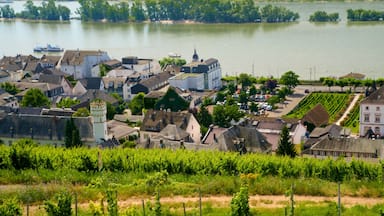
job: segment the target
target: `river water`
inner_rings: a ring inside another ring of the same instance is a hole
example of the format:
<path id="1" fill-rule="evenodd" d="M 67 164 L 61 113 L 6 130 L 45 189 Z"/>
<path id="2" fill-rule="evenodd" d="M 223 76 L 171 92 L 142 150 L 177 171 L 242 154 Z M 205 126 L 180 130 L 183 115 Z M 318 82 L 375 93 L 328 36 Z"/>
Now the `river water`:
<path id="1" fill-rule="evenodd" d="M 350 8 L 355 9 L 360 8 L 384 11 L 384 2 L 355 2 L 351 3 L 341 2 L 317 3 L 276 3 L 300 14 L 300 21 L 293 23 L 268 24 L 264 23 L 248 24 L 165 24 L 153 23 L 149 24 L 125 23 L 85 23 L 78 20 L 72 20 L 66 23 L 41 21 L 0 21 L 0 56 L 10 56 L 18 54 L 31 54 L 38 55 L 32 51 L 34 46 L 49 43 L 56 44 L 66 49 L 82 49 L 105 50 L 113 58 L 119 59 L 124 56 L 134 56 L 158 59 L 167 56 L 169 52 L 179 53 L 185 60 L 190 61 L 195 47 L 201 59 L 213 57 L 218 59 L 221 64 L 224 75 L 237 75 L 244 72 L 258 76 L 271 76 L 278 77 L 290 69 L 300 75 L 300 79 L 316 79 L 327 76 L 340 76 L 350 72 L 364 73 L 368 77 L 373 78 L 384 77 L 384 60 L 383 56 L 384 46 L 384 22 L 347 22 L 346 17 L 346 10 Z M 308 22 L 309 15 L 318 10 L 323 10 L 328 13 L 339 12 L 341 20 L 339 23 L 325 23 L 317 24 Z M 60 2 L 72 10 L 72 16 L 77 16 L 74 12 L 79 6 L 77 2 Z M 11 4 L 15 11 L 23 10 L 24 1 L 16 1 Z"/>

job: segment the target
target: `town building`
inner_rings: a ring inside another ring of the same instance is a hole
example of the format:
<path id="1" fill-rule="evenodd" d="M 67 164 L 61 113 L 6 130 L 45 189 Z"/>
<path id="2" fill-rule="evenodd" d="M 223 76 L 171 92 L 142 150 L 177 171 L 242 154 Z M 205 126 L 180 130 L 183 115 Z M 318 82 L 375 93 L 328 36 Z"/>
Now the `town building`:
<path id="1" fill-rule="evenodd" d="M 168 81 L 173 75 L 167 72 L 163 72 L 158 74 L 154 75 L 147 79 L 139 81 L 138 83 L 134 82 L 134 83 L 129 82 L 129 81 L 124 84 L 123 89 L 123 99 L 126 100 L 132 100 L 135 95 L 142 92 L 145 94 L 149 93 L 150 91 L 157 90 L 164 87 L 168 85 Z"/>
<path id="2" fill-rule="evenodd" d="M 94 66 L 106 61 L 110 61 L 110 58 L 106 52 L 98 50 L 98 51 L 73 50 L 65 50 L 65 51 L 61 59 L 59 64 L 59 68 L 65 73 L 74 77 L 74 79 L 80 79 L 88 77 L 92 77 L 92 69 Z"/>
<path id="3" fill-rule="evenodd" d="M 365 137 L 365 136 L 374 137 L 382 137 L 384 134 L 384 87 L 381 87 L 360 102 L 360 126 L 359 130 L 360 132 L 360 136 Z"/>
<path id="4" fill-rule="evenodd" d="M 199 144 L 201 138 L 200 125 L 193 115 L 188 112 L 174 112 L 163 110 L 148 110 L 145 115 L 142 124 L 140 128 L 140 143 L 144 145 L 151 142 L 151 140 L 155 138 L 160 135 L 167 137 L 172 140 L 181 141 L 176 139 L 178 138 L 182 139 L 187 142 Z M 170 131 L 179 132 L 173 134 L 168 132 Z M 170 124 L 172 126 L 167 126 Z M 179 134 L 181 136 L 176 136 Z"/>
<path id="5" fill-rule="evenodd" d="M 206 60 L 200 59 L 195 49 L 191 62 L 183 66 L 182 67 L 179 74 L 169 80 L 170 85 L 176 87 L 183 89 L 198 90 L 211 90 L 220 89 L 222 85 L 221 79 L 222 75 L 221 67 L 218 60 L 214 58 L 210 58 Z"/>
<path id="6" fill-rule="evenodd" d="M 265 136 L 268 143 L 272 144 L 272 150 L 274 151 L 278 148 L 281 132 L 283 127 L 285 126 L 288 128 L 290 137 L 293 144 L 297 145 L 303 143 L 305 140 L 305 136 L 307 129 L 300 121 L 293 119 L 267 118 L 263 117 L 257 117 L 252 120 L 252 125 L 255 129 Z"/>

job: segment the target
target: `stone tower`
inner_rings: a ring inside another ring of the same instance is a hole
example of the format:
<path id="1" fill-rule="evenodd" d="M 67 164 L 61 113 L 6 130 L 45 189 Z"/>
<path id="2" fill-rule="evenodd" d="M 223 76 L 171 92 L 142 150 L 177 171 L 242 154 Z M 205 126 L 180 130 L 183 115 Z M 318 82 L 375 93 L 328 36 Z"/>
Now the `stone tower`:
<path id="1" fill-rule="evenodd" d="M 102 142 L 108 138 L 107 125 L 106 117 L 107 111 L 106 104 L 104 101 L 100 100 L 96 100 L 90 103 L 90 111 L 93 121 L 93 131 L 95 140 L 98 144 Z"/>

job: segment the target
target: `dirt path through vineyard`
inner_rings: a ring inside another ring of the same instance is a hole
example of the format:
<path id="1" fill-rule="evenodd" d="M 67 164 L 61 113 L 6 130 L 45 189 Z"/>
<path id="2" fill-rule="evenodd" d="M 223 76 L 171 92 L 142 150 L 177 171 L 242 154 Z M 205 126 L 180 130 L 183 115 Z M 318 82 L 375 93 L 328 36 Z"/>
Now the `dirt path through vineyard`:
<path id="1" fill-rule="evenodd" d="M 249 197 L 250 204 L 252 207 L 275 208 L 282 208 L 286 206 L 289 202 L 289 197 L 282 195 L 255 195 Z M 384 199 L 380 198 L 353 197 L 341 197 L 342 206 L 349 207 L 356 205 L 361 205 L 370 207 L 376 204 L 384 203 Z M 294 198 L 296 204 L 304 203 L 317 205 L 317 204 L 333 202 L 337 202 L 337 197 L 310 196 L 301 196 L 295 195 Z M 215 206 L 229 206 L 232 196 L 210 196 L 208 197 L 202 197 L 202 202 L 211 202 Z M 186 197 L 176 196 L 174 197 L 161 197 L 161 203 L 184 203 L 199 202 L 199 197 Z M 142 200 L 147 201 L 149 200 L 154 201 L 155 197 L 151 198 L 131 198 L 124 200 L 119 200 L 119 206 L 123 207 L 127 207 L 131 205 L 137 205 L 142 203 Z"/>
<path id="2" fill-rule="evenodd" d="M 254 195 L 249 197 L 250 206 L 254 208 L 285 208 L 289 203 L 289 197 L 282 195 Z M 160 203 L 170 205 L 174 208 L 182 209 L 182 203 L 185 203 L 187 209 L 198 208 L 199 197 L 189 197 L 176 196 L 172 197 L 161 197 Z M 377 204 L 384 203 L 384 198 L 352 197 L 344 197 L 341 198 L 342 205 L 347 208 L 357 205 L 371 207 Z M 303 204 L 310 205 L 326 205 L 331 202 L 337 203 L 337 197 L 311 196 L 306 196 L 294 195 L 295 205 Z M 155 197 L 133 197 L 126 199 L 120 199 L 118 203 L 120 209 L 124 209 L 133 206 L 141 207 L 143 200 L 145 203 L 148 201 L 154 202 Z M 202 203 L 210 203 L 211 207 L 229 207 L 232 197 L 233 196 L 211 196 L 207 197 L 202 197 Z M 30 215 L 34 215 L 34 213 L 43 211 L 43 206 L 34 205 L 29 207 Z M 77 208 L 84 209 L 89 209 L 89 202 L 84 203 L 79 203 Z M 24 208 L 24 213 L 26 213 L 26 205 Z M 100 204 L 96 200 L 96 205 Z"/>

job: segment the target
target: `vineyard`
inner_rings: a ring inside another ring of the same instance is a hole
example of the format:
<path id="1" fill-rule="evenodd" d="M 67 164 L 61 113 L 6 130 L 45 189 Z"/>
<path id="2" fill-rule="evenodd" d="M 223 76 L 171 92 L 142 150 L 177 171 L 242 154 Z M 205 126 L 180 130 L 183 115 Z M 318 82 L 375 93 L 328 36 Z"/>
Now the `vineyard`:
<path id="1" fill-rule="evenodd" d="M 14 144 L 12 147 L 0 146 L 0 169 L 5 170 L 23 170 L 28 169 L 41 170 L 75 170 L 81 172 L 97 172 L 101 170 L 115 172 L 138 173 L 149 173 L 162 171 L 166 171 L 170 174 L 199 175 L 226 175 L 230 176 L 235 175 L 253 173 L 262 176 L 276 176 L 286 178 L 316 178 L 329 181 L 341 181 L 355 179 L 355 180 L 382 181 L 384 176 L 383 173 L 383 167 L 384 163 L 368 163 L 356 160 L 351 162 L 347 162 L 342 159 L 337 160 L 329 159 L 321 160 L 310 158 L 297 158 L 293 159 L 268 155 L 253 154 L 241 155 L 234 153 L 210 151 L 198 151 L 198 152 L 182 150 L 177 151 L 160 149 L 147 150 L 141 149 L 105 149 L 105 150 L 82 148 L 68 149 L 45 146 L 31 146 Z"/>
<path id="2" fill-rule="evenodd" d="M 341 121 L 341 126 L 346 127 L 351 129 L 352 133 L 358 133 L 359 131 L 359 122 L 360 106 L 360 102 L 364 97 L 361 95 L 358 101 L 350 112 L 351 113 L 348 113 L 347 117 L 342 123 Z"/>
<path id="3" fill-rule="evenodd" d="M 330 122 L 334 122 L 338 120 L 346 109 L 353 98 L 351 94 L 341 93 L 311 93 L 298 104 L 296 108 L 286 115 L 286 117 L 291 118 L 296 118 L 300 119 L 309 111 L 318 104 L 321 103 L 328 113 L 330 117 Z"/>
<path id="4" fill-rule="evenodd" d="M 119 206 L 121 215 L 153 215 L 154 206 L 148 202 L 144 205 L 144 200 L 152 199 L 154 194 L 159 192 L 170 201 L 161 204 L 164 215 L 182 215 L 183 207 L 187 207 L 188 215 L 198 215 L 198 195 L 202 194 L 208 198 L 212 196 L 220 199 L 213 202 L 203 201 L 203 215 L 227 215 L 230 209 L 229 199 L 224 205 L 221 199 L 233 195 L 246 180 L 250 195 L 284 195 L 294 183 L 296 195 L 313 196 L 322 196 L 326 199 L 336 196 L 338 182 L 342 183 L 342 194 L 346 196 L 384 197 L 384 190 L 381 186 L 384 180 L 384 161 L 374 163 L 357 160 L 346 161 L 342 158 L 337 159 L 293 158 L 259 154 L 249 154 L 241 155 L 237 153 L 210 151 L 197 151 L 161 149 L 136 149 L 58 148 L 51 146 L 40 146 L 29 140 L 20 140 L 11 146 L 0 145 L 0 215 L 21 215 L 12 213 L 2 214 L 2 210 L 6 204 L 12 209 L 17 206 L 33 204 L 35 208 L 31 215 L 44 215 L 45 209 L 50 216 L 49 211 L 55 211 L 64 205 L 54 203 L 56 198 L 64 192 L 72 197 L 72 202 L 80 203 L 79 215 L 104 215 L 100 209 L 104 204 L 96 204 L 106 199 L 108 212 L 113 211 L 117 212 L 117 201 L 121 202 Z M 329 203 L 324 201 L 316 205 L 297 204 L 297 215 L 323 215 L 330 210 L 335 209 L 333 205 L 326 207 Z M 274 205 L 271 197 L 270 200 L 252 202 L 252 211 L 257 211 L 264 215 L 283 215 L 285 204 L 269 209 L 260 208 L 261 203 Z M 356 215 L 356 208 L 343 208 L 343 215 Z M 365 208 L 360 211 L 376 213 L 383 206 L 379 204 L 370 209 Z M 66 202 L 70 208 L 71 199 L 67 196 Z M 47 203 L 53 203 L 51 210 L 47 209 Z M 6 203 L 12 198 L 14 205 Z M 192 198 L 196 201 L 184 201 Z M 129 198 L 132 202 L 124 202 Z M 181 200 L 174 200 L 178 196 Z M 128 214 L 131 210 L 135 213 Z M 123 203 L 129 203 L 128 207 Z"/>

